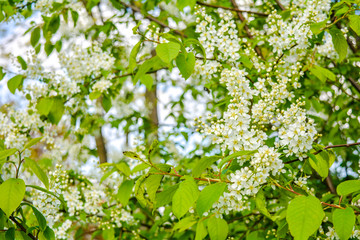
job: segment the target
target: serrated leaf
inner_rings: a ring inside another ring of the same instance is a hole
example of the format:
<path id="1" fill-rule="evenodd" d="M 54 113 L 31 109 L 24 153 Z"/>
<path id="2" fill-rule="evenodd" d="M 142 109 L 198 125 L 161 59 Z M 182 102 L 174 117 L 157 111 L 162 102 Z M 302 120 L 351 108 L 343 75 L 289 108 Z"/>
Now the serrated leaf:
<path id="1" fill-rule="evenodd" d="M 336 190 L 338 194 L 338 195 L 342 195 L 345 196 L 351 193 L 355 192 L 360 191 L 360 180 L 350 180 L 343 182 L 338 185 Z"/>
<path id="2" fill-rule="evenodd" d="M 171 186 L 167 188 L 161 192 L 160 193 L 156 193 L 155 200 L 155 208 L 156 208 L 167 205 L 168 204 L 172 201 L 173 196 L 178 188 L 179 186 L 179 184 L 175 184 L 177 185 Z"/>
<path id="3" fill-rule="evenodd" d="M 320 226 L 325 215 L 319 200 L 313 196 L 309 195 L 310 196 L 299 196 L 293 199 L 290 203 L 287 210 L 286 217 L 289 227 L 292 236 L 294 236 L 295 240 L 306 240 L 314 233 L 318 230 Z"/>
<path id="4" fill-rule="evenodd" d="M 360 36 L 360 16 L 358 15 L 351 15 L 347 18 L 349 18 L 349 24 L 352 30 L 359 36 Z"/>
<path id="5" fill-rule="evenodd" d="M 225 184 L 227 183 L 219 182 L 218 183 L 212 184 L 207 186 L 200 192 L 199 197 L 196 203 L 196 208 L 197 212 L 200 217 L 206 212 L 210 210 L 213 204 L 218 200 L 225 190 L 227 185 Z"/>
<path id="6" fill-rule="evenodd" d="M 134 192 L 135 196 L 139 202 L 143 207 L 146 206 L 147 202 L 144 196 L 145 193 L 144 182 L 149 175 L 150 174 L 146 174 L 142 176 L 136 181 Z"/>
<path id="7" fill-rule="evenodd" d="M 326 82 L 327 79 L 334 81 L 336 80 L 336 77 L 334 73 L 333 73 L 329 70 L 325 68 L 320 67 L 320 66 L 315 65 L 310 68 L 309 69 L 310 72 L 323 82 Z"/>
<path id="8" fill-rule="evenodd" d="M 15 94 L 16 88 L 17 90 L 22 83 L 24 78 L 24 76 L 22 75 L 17 75 L 15 76 L 8 81 L 7 84 L 9 91 L 13 94 Z"/>
<path id="9" fill-rule="evenodd" d="M 47 176 L 45 172 L 40 168 L 36 162 L 31 159 L 27 157 L 25 157 L 25 160 L 26 164 L 39 179 L 44 185 L 48 190 L 49 188 L 49 181 Z"/>
<path id="10" fill-rule="evenodd" d="M 346 58 L 348 46 L 347 42 L 342 32 L 336 27 L 332 27 L 331 29 L 330 27 L 329 33 L 330 33 L 332 37 L 332 41 L 335 49 L 339 56 L 339 61 L 341 62 Z"/>
<path id="11" fill-rule="evenodd" d="M 323 179 L 327 177 L 329 173 L 329 167 L 328 162 L 323 159 L 320 154 L 315 155 L 310 153 L 306 154 L 309 156 L 309 162 L 311 166 Z"/>
<path id="12" fill-rule="evenodd" d="M 193 226 L 196 222 L 196 221 L 193 216 L 190 216 L 182 219 L 174 225 L 173 231 L 179 230 L 177 231 L 181 232 L 185 230 L 188 229 Z"/>
<path id="13" fill-rule="evenodd" d="M 176 58 L 176 64 L 183 78 L 187 79 L 190 77 L 194 70 L 195 66 L 195 57 L 193 53 L 191 52 L 187 53 L 189 54 L 180 53 Z"/>
<path id="14" fill-rule="evenodd" d="M 273 220 L 273 219 L 268 210 L 266 206 L 266 199 L 264 193 L 262 189 L 260 189 L 256 195 L 255 199 L 256 207 L 259 211 L 267 217 Z"/>
<path id="15" fill-rule="evenodd" d="M 126 162 L 122 162 L 124 161 L 117 163 L 116 162 L 115 166 L 118 170 L 126 176 L 128 177 L 129 175 L 130 177 L 131 171 L 129 167 Z"/>
<path id="16" fill-rule="evenodd" d="M 179 53 L 180 47 L 180 45 L 174 42 L 167 42 L 169 43 L 164 43 L 160 44 L 156 47 L 156 51 L 157 55 L 162 61 L 166 63 L 170 63 Z"/>
<path id="17" fill-rule="evenodd" d="M 321 22 L 314 23 L 310 25 L 310 29 L 312 32 L 312 33 L 316 35 L 320 33 L 326 26 L 327 19 Z"/>
<path id="18" fill-rule="evenodd" d="M 345 209 L 336 209 L 334 210 L 332 219 L 333 221 L 335 231 L 341 240 L 347 240 L 352 235 L 352 231 L 355 223 L 355 214 L 352 208 L 348 207 Z"/>
<path id="19" fill-rule="evenodd" d="M 210 217 L 212 218 L 209 218 L 207 223 L 207 227 L 210 237 L 211 240 L 225 240 L 228 234 L 228 226 L 227 222 L 223 219 L 218 218 L 214 217 Z"/>
<path id="20" fill-rule="evenodd" d="M 215 162 L 221 158 L 221 156 L 208 156 L 201 158 L 198 162 L 193 169 L 192 174 L 195 177 L 199 177 L 206 168 L 208 168 Z"/>
<path id="21" fill-rule="evenodd" d="M 128 203 L 131 195 L 134 184 L 134 181 L 132 180 L 127 180 L 123 181 L 119 188 L 116 196 L 119 201 L 123 206 L 127 206 Z"/>
<path id="22" fill-rule="evenodd" d="M 13 211 L 15 211 L 22 201 L 25 194 L 25 183 L 22 179 L 18 179 L 10 178 L 2 183 L 0 186 L 0 192 L 2 196 L 1 195 L 0 202 L 0 207 L 8 217 L 10 216 Z"/>
<path id="23" fill-rule="evenodd" d="M 188 212 L 188 211 L 193 205 L 197 199 L 199 194 L 199 191 L 197 185 L 194 180 L 193 178 L 187 176 L 183 182 L 181 182 L 179 187 L 175 193 L 172 199 L 172 210 L 175 216 L 179 219 Z"/>

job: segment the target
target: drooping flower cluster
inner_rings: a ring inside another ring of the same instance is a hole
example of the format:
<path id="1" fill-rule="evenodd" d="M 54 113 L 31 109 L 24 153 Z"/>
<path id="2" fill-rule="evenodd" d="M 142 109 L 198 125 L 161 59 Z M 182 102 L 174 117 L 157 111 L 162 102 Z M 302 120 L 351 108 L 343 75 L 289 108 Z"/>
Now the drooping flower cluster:
<path id="1" fill-rule="evenodd" d="M 206 14 L 204 9 L 199 9 L 198 13 L 203 20 L 198 20 L 197 30 L 201 35 L 201 40 L 204 45 L 210 45 L 206 47 L 209 57 L 219 49 L 220 60 L 227 60 L 231 68 L 220 69 L 219 64 L 214 64 L 217 60 L 196 63 L 196 73 L 206 79 L 216 77 L 220 72 L 220 83 L 226 86 L 231 98 L 226 110 L 221 118 L 217 115 L 210 115 L 208 123 L 198 119 L 197 124 L 201 132 L 212 137 L 213 142 L 219 144 L 223 151 L 228 150 L 232 152 L 247 150 L 257 150 L 258 152 L 249 158 L 237 158 L 242 168 L 230 174 L 228 190 L 214 206 L 219 214 L 233 210 L 237 211 L 247 208 L 246 200 L 248 196 L 252 196 L 257 193 L 262 184 L 266 183 L 267 178 L 285 172 L 283 161 L 280 157 L 282 153 L 287 157 L 295 156 L 301 160 L 310 149 L 317 135 L 313 120 L 307 117 L 307 113 L 303 108 L 304 100 L 300 98 L 289 107 L 288 103 L 294 99 L 295 95 L 292 90 L 300 87 L 300 78 L 304 73 L 302 61 L 307 53 L 306 49 L 310 46 L 309 40 L 313 34 L 310 29 L 309 23 L 325 20 L 331 1 L 323 0 L 321 9 L 313 7 L 320 3 L 316 1 L 295 1 L 291 3 L 298 9 L 295 14 L 288 19 L 284 19 L 274 10 L 267 19 L 268 24 L 264 28 L 269 43 L 273 48 L 274 62 L 263 64 L 250 48 L 239 39 L 236 35 L 229 32 L 232 27 L 231 20 L 232 13 L 221 10 L 219 14 L 223 20 L 219 26 L 215 26 L 211 16 Z M 230 39 L 236 39 L 240 47 L 231 49 L 237 52 L 230 56 L 238 56 L 233 59 L 226 55 L 227 51 L 220 49 L 219 45 L 222 40 L 229 44 Z M 238 53 L 246 55 L 253 62 L 252 66 L 244 65 L 248 68 L 253 68 L 257 69 L 258 74 L 252 75 L 236 61 L 243 62 Z M 265 141 L 274 137 L 274 144 L 269 146 L 265 145 Z M 299 185 L 303 186 L 307 182 L 298 178 Z M 216 33 L 219 28 L 224 35 Z M 230 22 L 224 25 L 224 21 Z M 227 30 L 221 30 L 224 26 Z"/>

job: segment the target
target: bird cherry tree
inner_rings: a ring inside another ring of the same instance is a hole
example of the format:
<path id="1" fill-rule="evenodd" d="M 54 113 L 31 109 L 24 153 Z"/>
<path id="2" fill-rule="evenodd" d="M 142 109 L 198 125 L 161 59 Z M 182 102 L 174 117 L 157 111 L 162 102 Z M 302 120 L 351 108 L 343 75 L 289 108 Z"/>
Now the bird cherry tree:
<path id="1" fill-rule="evenodd" d="M 9 0 L 0 2 L 0 20 L 3 33 L 0 75 L 2 92 L 12 98 L 0 107 L 0 235 L 1 239 L 242 239 L 360 239 L 360 206 L 359 152 L 360 138 L 360 0 L 221 0 L 215 1 L 173 0 L 152 0 L 132 1 L 122 0 Z M 20 39 L 23 51 L 12 51 L 15 39 Z"/>

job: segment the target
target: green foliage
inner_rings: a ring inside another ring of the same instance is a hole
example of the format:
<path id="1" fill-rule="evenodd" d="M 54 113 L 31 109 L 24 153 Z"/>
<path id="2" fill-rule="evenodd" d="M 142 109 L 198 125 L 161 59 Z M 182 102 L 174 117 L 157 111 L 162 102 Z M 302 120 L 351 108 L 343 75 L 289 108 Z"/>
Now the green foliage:
<path id="1" fill-rule="evenodd" d="M 39 166 L 35 161 L 31 159 L 26 157 L 25 159 L 26 163 L 26 164 L 31 170 L 39 179 L 44 185 L 48 190 L 49 188 L 49 182 L 48 178 L 46 174 Z"/>
<path id="2" fill-rule="evenodd" d="M 21 179 L 17 179 L 12 178 L 8 179 L 0 185 L 0 192 L 2 193 L 2 197 L 0 199 L 0 208 L 7 216 L 8 217 L 16 210 L 22 201 L 25 194 L 25 182 Z"/>
<path id="3" fill-rule="evenodd" d="M 205 212 L 209 211 L 213 204 L 218 200 L 225 190 L 227 186 L 226 183 L 222 183 L 220 182 L 218 183 L 212 184 L 207 186 L 200 192 L 199 197 L 196 203 L 196 209 L 199 216 L 203 216 Z"/>
<path id="4" fill-rule="evenodd" d="M 352 208 L 349 207 L 345 209 L 335 209 L 332 216 L 333 221 L 335 230 L 337 234 L 341 240 L 347 240 L 352 235 L 352 231 L 355 223 L 355 214 Z"/>
<path id="5" fill-rule="evenodd" d="M 207 227 L 209 234 L 211 240 L 225 240 L 228 234 L 228 226 L 227 222 L 223 219 L 218 218 L 214 217 L 210 217 L 207 222 Z"/>
<path id="6" fill-rule="evenodd" d="M 295 240 L 305 240 L 309 238 L 320 226 L 325 214 L 322 208 L 319 200 L 313 196 L 309 195 L 310 196 L 299 196 L 294 198 L 290 203 L 287 210 L 286 219 L 288 223 L 290 231 Z"/>
<path id="7" fill-rule="evenodd" d="M 179 219 L 187 213 L 189 209 L 193 206 L 199 195 L 199 191 L 196 183 L 195 183 L 194 179 L 190 177 L 186 177 L 184 181 L 181 182 L 172 199 L 172 210 L 175 216 Z"/>
<path id="8" fill-rule="evenodd" d="M 355 192 L 360 191 L 360 180 L 348 180 L 343 182 L 338 185 L 336 190 L 339 195 L 341 195 L 345 196 L 351 193 Z"/>
<path id="9" fill-rule="evenodd" d="M 164 43 L 160 44 L 156 47 L 156 51 L 157 55 L 163 62 L 168 63 L 169 63 L 179 54 L 180 46 L 179 44 L 172 42 L 168 42 L 170 43 Z"/>
<path id="10" fill-rule="evenodd" d="M 340 62 L 344 60 L 346 58 L 347 54 L 348 45 L 346 40 L 342 32 L 336 27 L 332 27 L 331 29 L 330 27 L 329 33 L 330 33 L 332 37 L 332 41 L 336 51 L 338 53 Z"/>
<path id="11" fill-rule="evenodd" d="M 8 86 L 9 91 L 13 94 L 15 94 L 16 89 L 19 89 L 21 86 L 23 82 L 24 78 L 24 76 L 22 75 L 17 75 L 15 76 L 9 80 L 7 84 Z"/>

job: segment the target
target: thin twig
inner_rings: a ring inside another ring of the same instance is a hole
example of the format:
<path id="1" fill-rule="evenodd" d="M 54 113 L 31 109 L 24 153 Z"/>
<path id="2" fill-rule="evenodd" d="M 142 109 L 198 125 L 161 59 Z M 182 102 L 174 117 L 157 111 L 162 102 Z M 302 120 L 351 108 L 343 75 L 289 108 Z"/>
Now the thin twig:
<path id="1" fill-rule="evenodd" d="M 209 7 L 214 8 L 219 8 L 236 12 L 247 13 L 255 14 L 261 16 L 268 16 L 268 14 L 260 12 L 253 11 L 249 10 L 243 10 L 236 8 L 227 7 L 223 6 L 210 4 L 198 1 L 196 3 L 200 5 Z"/>
<path id="2" fill-rule="evenodd" d="M 155 22 L 156 23 L 165 28 L 168 28 L 174 31 L 174 33 L 175 33 L 181 36 L 186 38 L 187 36 L 182 32 L 173 28 L 172 28 L 168 25 L 162 22 L 153 16 L 149 14 L 143 14 L 144 13 L 139 8 L 130 4 L 124 3 L 126 2 L 119 1 L 119 3 L 128 8 L 130 8 L 134 11 L 142 14 L 144 15 L 143 16 L 151 21 Z"/>
<path id="3" fill-rule="evenodd" d="M 254 38 L 250 31 L 250 30 L 247 24 L 246 25 L 245 23 L 244 28 L 249 38 L 252 39 Z M 263 59 L 264 59 L 264 57 L 259 47 L 257 46 L 255 46 L 255 50 L 258 55 Z M 239 18 L 242 22 L 245 22 L 246 20 L 242 13 L 241 12 L 237 12 L 237 14 Z M 231 0 L 231 2 L 234 8 L 238 9 L 237 4 L 235 0 Z"/>
<path id="4" fill-rule="evenodd" d="M 318 154 L 324 150 L 332 148 L 346 147 L 357 146 L 355 145 L 360 145 L 360 142 L 356 142 L 356 143 L 347 144 L 331 145 L 327 146 L 322 149 L 319 150 L 314 153 L 313 154 L 313 155 L 317 155 Z M 301 159 L 298 158 L 293 160 L 285 162 L 283 163 L 286 164 L 287 164 L 295 162 Z M 306 159 L 309 157 L 306 157 L 302 159 Z"/>
<path id="5" fill-rule="evenodd" d="M 26 233 L 27 233 L 27 229 L 20 223 L 17 221 L 15 217 L 11 216 L 8 218 L 11 219 L 20 229 L 22 231 Z M 38 239 L 33 235 L 34 234 L 29 233 L 27 234 L 31 239 L 36 240 Z"/>

